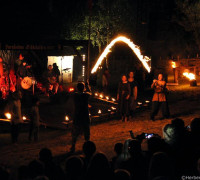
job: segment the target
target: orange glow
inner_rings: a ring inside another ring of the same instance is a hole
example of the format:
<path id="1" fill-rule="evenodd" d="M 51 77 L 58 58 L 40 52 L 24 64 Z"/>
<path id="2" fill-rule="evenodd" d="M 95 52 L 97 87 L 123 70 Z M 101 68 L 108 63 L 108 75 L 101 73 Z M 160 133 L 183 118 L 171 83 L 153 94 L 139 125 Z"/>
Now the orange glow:
<path id="1" fill-rule="evenodd" d="M 96 63 L 91 72 L 92 74 L 96 72 L 98 67 L 100 66 L 103 60 L 111 50 L 110 50 L 115 44 L 115 43 L 119 42 L 123 42 L 127 44 L 132 50 L 136 55 L 148 72 L 150 72 L 151 68 L 148 64 L 147 61 L 148 63 L 151 59 L 149 57 L 145 56 L 142 55 L 141 52 L 140 48 L 127 38 L 123 36 L 120 36 L 116 38 L 110 42 L 110 43 L 105 49 L 98 59 Z"/>
<path id="2" fill-rule="evenodd" d="M 19 60 L 23 60 L 24 58 L 21 53 L 19 56 Z"/>
<path id="3" fill-rule="evenodd" d="M 21 118 L 24 120 L 28 119 L 24 116 Z"/>
<path id="4" fill-rule="evenodd" d="M 74 92 L 74 88 L 72 87 L 70 87 L 69 90 L 69 92 Z"/>
<path id="5" fill-rule="evenodd" d="M 11 115 L 10 113 L 5 113 L 6 118 L 10 120 L 12 116 Z"/>
<path id="6" fill-rule="evenodd" d="M 99 114 L 101 114 L 101 110 L 99 108 L 98 113 Z"/>
<path id="7" fill-rule="evenodd" d="M 69 121 L 69 117 L 67 116 L 65 116 L 65 121 Z"/>
<path id="8" fill-rule="evenodd" d="M 112 101 L 115 102 L 117 100 L 114 98 L 112 98 Z"/>
<path id="9" fill-rule="evenodd" d="M 196 78 L 194 74 L 192 73 L 185 72 L 182 74 L 190 80 L 195 80 Z"/>
<path id="10" fill-rule="evenodd" d="M 106 96 L 106 99 L 109 100 L 109 96 Z"/>
<path id="11" fill-rule="evenodd" d="M 176 68 L 176 62 L 172 61 L 172 68 Z"/>
<path id="12" fill-rule="evenodd" d="M 98 96 L 101 98 L 105 97 L 101 94 Z"/>

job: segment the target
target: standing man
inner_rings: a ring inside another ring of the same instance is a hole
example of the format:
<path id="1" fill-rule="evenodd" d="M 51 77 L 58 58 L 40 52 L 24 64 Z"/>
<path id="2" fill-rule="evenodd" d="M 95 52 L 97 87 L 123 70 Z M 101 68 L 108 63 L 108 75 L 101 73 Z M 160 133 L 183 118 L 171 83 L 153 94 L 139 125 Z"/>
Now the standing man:
<path id="1" fill-rule="evenodd" d="M 160 118 L 161 120 L 167 118 L 169 118 L 169 110 L 166 95 L 167 88 L 166 87 L 166 83 L 163 79 L 163 74 L 159 74 L 158 76 L 158 80 L 153 80 L 152 86 L 150 87 L 154 89 L 154 93 L 152 101 L 152 105 L 151 120 L 154 120 L 154 118 L 157 114 L 159 110 L 160 106 L 162 109 L 162 117 Z"/>
<path id="2" fill-rule="evenodd" d="M 88 100 L 90 96 L 90 94 L 84 92 L 85 86 L 85 84 L 81 82 L 77 84 L 77 88 L 78 92 L 74 94 L 74 103 L 75 109 L 73 122 L 72 135 L 72 146 L 70 150 L 72 152 L 76 151 L 75 150 L 75 145 L 78 137 L 81 133 L 82 132 L 84 133 L 85 141 L 89 141 L 90 139 L 90 120 L 89 115 Z"/>
<path id="3" fill-rule="evenodd" d="M 12 143 L 17 143 L 19 134 L 20 134 L 20 124 L 23 123 L 21 112 L 21 101 L 22 95 L 20 91 L 16 91 L 12 94 L 12 98 L 11 100 L 7 105 L 5 111 L 5 113 L 8 113 L 8 111 L 11 115 L 11 135 Z"/>

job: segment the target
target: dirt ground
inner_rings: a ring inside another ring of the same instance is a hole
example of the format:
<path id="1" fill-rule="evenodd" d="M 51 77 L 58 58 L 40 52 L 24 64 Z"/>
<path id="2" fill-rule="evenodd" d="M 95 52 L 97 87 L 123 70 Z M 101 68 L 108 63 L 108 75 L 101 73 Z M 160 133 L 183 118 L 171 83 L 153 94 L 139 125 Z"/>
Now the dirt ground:
<path id="1" fill-rule="evenodd" d="M 130 138 L 129 130 L 132 130 L 135 135 L 140 134 L 143 132 L 148 133 L 156 133 L 162 136 L 162 129 L 166 124 L 170 123 L 173 118 L 177 117 L 181 118 L 185 121 L 185 125 L 187 125 L 191 122 L 192 118 L 200 116 L 200 86 L 196 87 L 190 87 L 187 85 L 183 85 L 185 86 L 170 87 L 169 100 L 170 111 L 172 116 L 170 119 L 160 120 L 159 121 L 160 113 L 157 117 L 156 121 L 153 122 L 149 120 L 150 110 L 149 108 L 144 111 L 138 112 L 133 119 L 125 123 L 118 120 L 113 120 L 101 123 L 91 126 L 91 141 L 94 141 L 97 147 L 97 151 L 104 152 L 110 159 L 114 154 L 113 149 L 115 143 L 120 142 L 124 142 L 125 140 Z M 38 158 L 38 154 L 41 148 L 47 147 L 51 149 L 54 157 L 62 157 L 64 162 L 64 155 L 70 150 L 71 135 L 69 130 L 58 130 L 46 128 L 46 129 L 42 127 L 40 131 L 40 137 L 39 142 L 28 142 L 28 133 L 26 132 L 20 134 L 19 141 L 18 145 L 12 145 L 10 142 L 10 134 L 6 133 L 0 135 L 0 165 L 4 165 L 7 167 L 17 167 L 23 164 L 28 164 L 32 160 Z M 83 137 L 80 137 L 77 143 L 76 150 L 81 151 L 84 140 Z M 145 141 L 143 147 L 145 149 Z"/>

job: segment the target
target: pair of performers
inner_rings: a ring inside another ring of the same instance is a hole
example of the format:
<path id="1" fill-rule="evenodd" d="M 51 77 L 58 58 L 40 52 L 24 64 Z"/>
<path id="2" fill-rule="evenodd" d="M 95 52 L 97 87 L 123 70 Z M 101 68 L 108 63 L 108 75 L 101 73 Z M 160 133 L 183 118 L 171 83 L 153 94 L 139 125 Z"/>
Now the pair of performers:
<path id="1" fill-rule="evenodd" d="M 122 80 L 119 84 L 117 97 L 119 104 L 119 110 L 122 117 L 122 121 L 124 121 L 128 120 L 131 111 L 132 109 L 132 114 L 135 109 L 137 96 L 137 84 L 134 80 L 134 73 L 130 71 L 128 82 L 125 75 L 122 76 Z M 169 118 L 169 111 L 167 99 L 166 94 L 167 90 L 166 83 L 163 79 L 163 75 L 159 73 L 158 78 L 158 80 L 154 80 L 152 85 L 150 87 L 154 89 L 154 93 L 152 101 L 152 109 L 151 115 L 150 117 L 153 121 L 158 112 L 160 107 L 161 107 L 162 111 L 162 115 L 161 119 Z"/>

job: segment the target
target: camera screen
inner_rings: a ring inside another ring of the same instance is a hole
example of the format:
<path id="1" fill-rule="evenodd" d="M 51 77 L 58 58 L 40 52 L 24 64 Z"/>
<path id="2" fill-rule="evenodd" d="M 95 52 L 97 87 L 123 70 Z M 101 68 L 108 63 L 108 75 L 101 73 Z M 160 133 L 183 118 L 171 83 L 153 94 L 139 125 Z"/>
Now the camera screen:
<path id="1" fill-rule="evenodd" d="M 151 134 L 146 133 L 145 136 L 146 139 L 148 139 L 152 137 L 153 135 L 153 133 Z"/>

